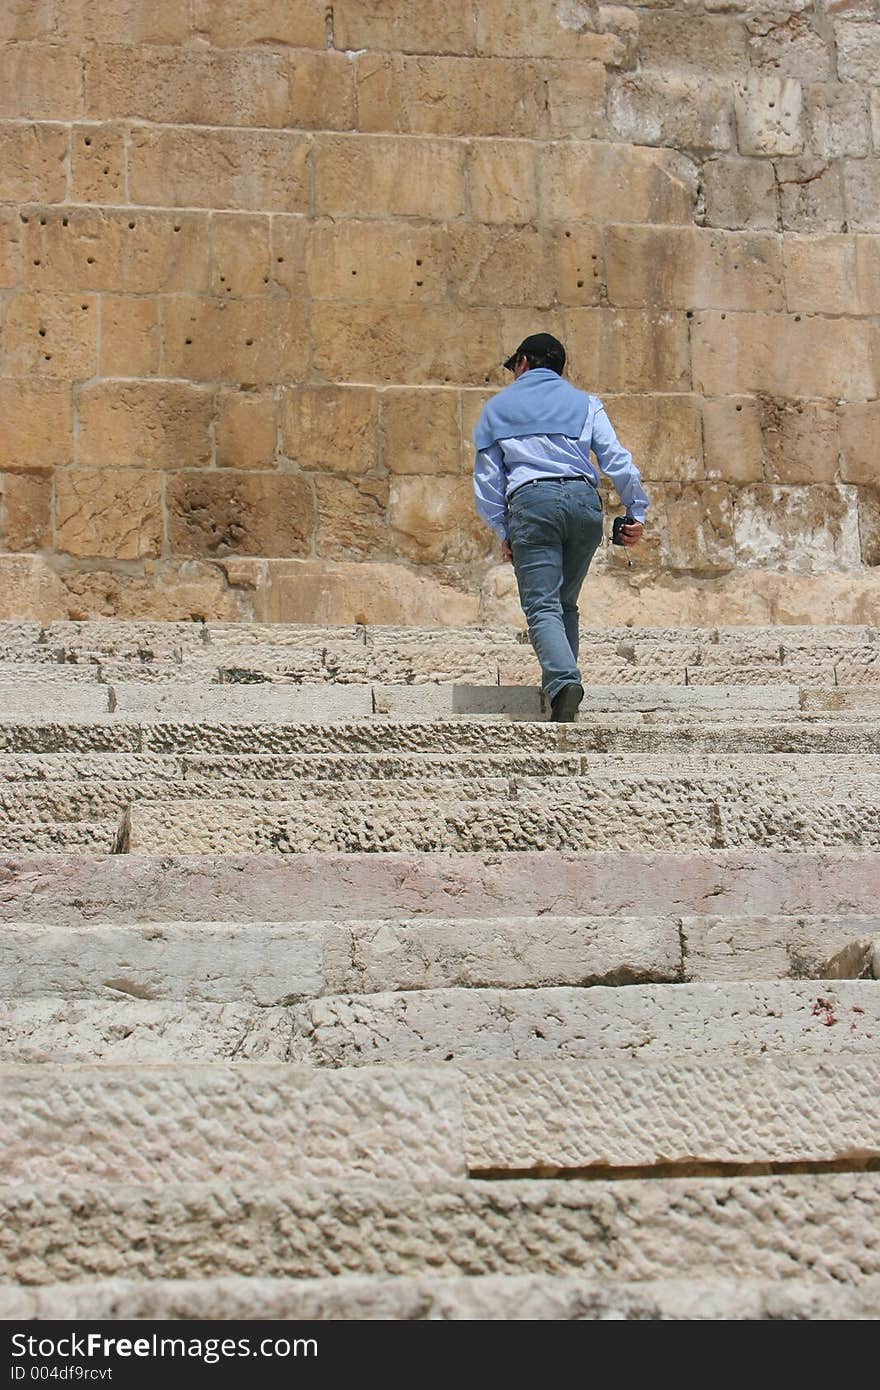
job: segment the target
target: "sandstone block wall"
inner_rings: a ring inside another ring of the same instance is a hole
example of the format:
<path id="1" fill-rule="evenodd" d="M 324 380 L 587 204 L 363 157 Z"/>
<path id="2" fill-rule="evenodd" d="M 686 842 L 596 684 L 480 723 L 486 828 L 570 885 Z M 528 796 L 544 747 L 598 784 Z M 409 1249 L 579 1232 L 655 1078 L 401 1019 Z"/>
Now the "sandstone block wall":
<path id="1" fill-rule="evenodd" d="M 653 502 L 649 537 L 629 573 L 615 554 L 601 556 L 594 625 L 627 612 L 677 620 L 796 617 L 876 620 L 880 557 L 880 9 L 876 0 L 654 0 L 608 7 L 574 0 L 245 0 L 6 0 L 0 11 L 0 564 L 3 613 L 42 616 L 132 615 L 470 621 L 514 612 L 510 579 L 472 510 L 470 429 L 485 396 L 505 380 L 498 365 L 525 332 L 547 328 L 566 340 L 575 383 L 600 394 L 643 471 Z"/>

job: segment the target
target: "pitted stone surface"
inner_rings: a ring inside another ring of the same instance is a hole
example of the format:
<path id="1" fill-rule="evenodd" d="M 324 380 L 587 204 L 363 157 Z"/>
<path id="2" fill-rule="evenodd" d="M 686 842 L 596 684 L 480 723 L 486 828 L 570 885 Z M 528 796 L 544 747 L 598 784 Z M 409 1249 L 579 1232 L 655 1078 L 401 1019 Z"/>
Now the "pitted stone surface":
<path id="1" fill-rule="evenodd" d="M 464 1082 L 464 1129 L 468 1169 L 473 1173 L 662 1165 L 819 1162 L 843 1159 L 869 1160 L 880 1156 L 880 1114 L 877 1103 L 880 1064 L 872 1056 L 835 1057 L 833 1061 L 772 1056 L 706 1060 L 692 1054 L 657 1062 L 637 1058 L 630 1062 L 543 1065 L 503 1071 L 487 1067 Z"/>
<path id="2" fill-rule="evenodd" d="M 0 1317 L 9 1320 L 57 1319 L 338 1320 L 744 1320 L 874 1320 L 880 1296 L 880 1277 L 861 1278 L 857 1286 L 797 1279 L 775 1281 L 744 1277 L 738 1280 L 706 1279 L 694 1282 L 673 1278 L 627 1284 L 539 1274 L 446 1277 L 342 1275 L 324 1279 L 278 1279 L 236 1276 L 190 1280 L 105 1278 L 98 1282 L 0 1288 Z"/>
<path id="3" fill-rule="evenodd" d="M 503 1186 L 479 1181 L 438 1184 L 431 1189 L 394 1182 L 304 1183 L 279 1186 L 167 1185 L 160 1192 L 106 1184 L 92 1189 L 34 1186 L 0 1189 L 0 1278 L 32 1284 L 114 1277 L 192 1279 L 226 1275 L 303 1278 L 351 1273 L 421 1275 L 428 1266 L 435 1275 L 527 1273 L 630 1280 L 679 1279 L 684 1268 L 693 1280 L 760 1278 L 855 1285 L 880 1273 L 880 1194 L 874 1173 L 606 1182 L 525 1182 Z"/>
<path id="4" fill-rule="evenodd" d="M 599 986 L 586 990 L 559 988 L 507 991 L 480 989 L 341 996 L 312 1001 L 293 1009 L 292 1057 L 321 1066 L 347 1066 L 423 1059 L 461 1062 L 482 1059 L 586 1058 L 630 1051 L 647 1058 L 686 1054 L 692 1049 L 758 1053 L 765 1050 L 817 1054 L 875 1050 L 880 1030 L 880 998 L 871 981 L 634 985 L 623 990 Z"/>
<path id="5" fill-rule="evenodd" d="M 755 846 L 778 848 L 846 846 L 867 847 L 880 843 L 880 806 L 872 778 L 796 779 L 686 778 L 612 775 L 567 779 L 558 790 L 526 778 L 518 779 L 516 800 L 470 796 L 465 787 L 458 803 L 440 799 L 386 806 L 380 801 L 268 801 L 235 799 L 135 801 L 131 808 L 128 847 L 132 853 L 298 853 L 310 849 L 366 851 L 510 851 L 530 849 L 585 851 L 599 848 L 679 850 Z"/>
<path id="6" fill-rule="evenodd" d="M 4 1179 L 9 1183 L 56 1182 L 91 1187 L 96 1181 L 161 1186 L 167 1182 L 222 1181 L 286 1182 L 306 1177 L 330 1181 L 368 1177 L 430 1184 L 465 1174 L 460 1081 L 452 1069 L 384 1069 L 332 1075 L 292 1066 L 195 1067 L 184 1068 L 139 1067 L 71 1070 L 45 1067 L 0 1070 L 3 1083 L 0 1123 L 8 1165 Z"/>

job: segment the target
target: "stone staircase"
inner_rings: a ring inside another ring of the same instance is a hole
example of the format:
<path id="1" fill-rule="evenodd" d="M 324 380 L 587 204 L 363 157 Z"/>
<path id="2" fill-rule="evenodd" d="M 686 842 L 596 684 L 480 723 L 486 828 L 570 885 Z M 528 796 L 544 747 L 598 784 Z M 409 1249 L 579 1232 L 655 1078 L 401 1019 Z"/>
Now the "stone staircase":
<path id="1" fill-rule="evenodd" d="M 868 1318 L 880 1313 L 880 632 L 862 627 L 675 630 L 602 629 L 583 634 L 587 694 L 576 725 L 547 723 L 531 649 L 513 632 L 134 623 L 0 623 L 0 1020 L 4 1165 L 0 1235 L 0 1315 L 9 1318 Z"/>

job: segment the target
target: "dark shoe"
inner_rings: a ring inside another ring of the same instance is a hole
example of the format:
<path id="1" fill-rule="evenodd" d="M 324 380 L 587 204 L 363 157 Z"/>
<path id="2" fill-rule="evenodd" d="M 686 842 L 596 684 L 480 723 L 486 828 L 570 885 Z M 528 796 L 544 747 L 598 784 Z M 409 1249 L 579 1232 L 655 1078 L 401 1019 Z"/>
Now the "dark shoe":
<path id="1" fill-rule="evenodd" d="M 555 722 L 573 722 L 584 695 L 583 686 L 577 683 L 571 683 L 564 686 L 551 701 L 551 720 Z"/>

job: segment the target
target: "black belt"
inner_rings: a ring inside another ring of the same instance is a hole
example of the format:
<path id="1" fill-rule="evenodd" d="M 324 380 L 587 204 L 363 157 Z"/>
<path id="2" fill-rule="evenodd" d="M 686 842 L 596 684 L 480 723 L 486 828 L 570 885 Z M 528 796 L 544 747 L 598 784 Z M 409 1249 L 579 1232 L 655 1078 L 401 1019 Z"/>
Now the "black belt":
<path id="1" fill-rule="evenodd" d="M 517 493 L 525 488 L 541 483 L 549 482 L 559 484 L 565 484 L 575 482 L 584 483 L 594 488 L 594 485 L 586 475 L 565 475 L 559 476 L 555 475 L 531 479 L 515 488 L 508 494 L 507 499 L 508 504 Z"/>

